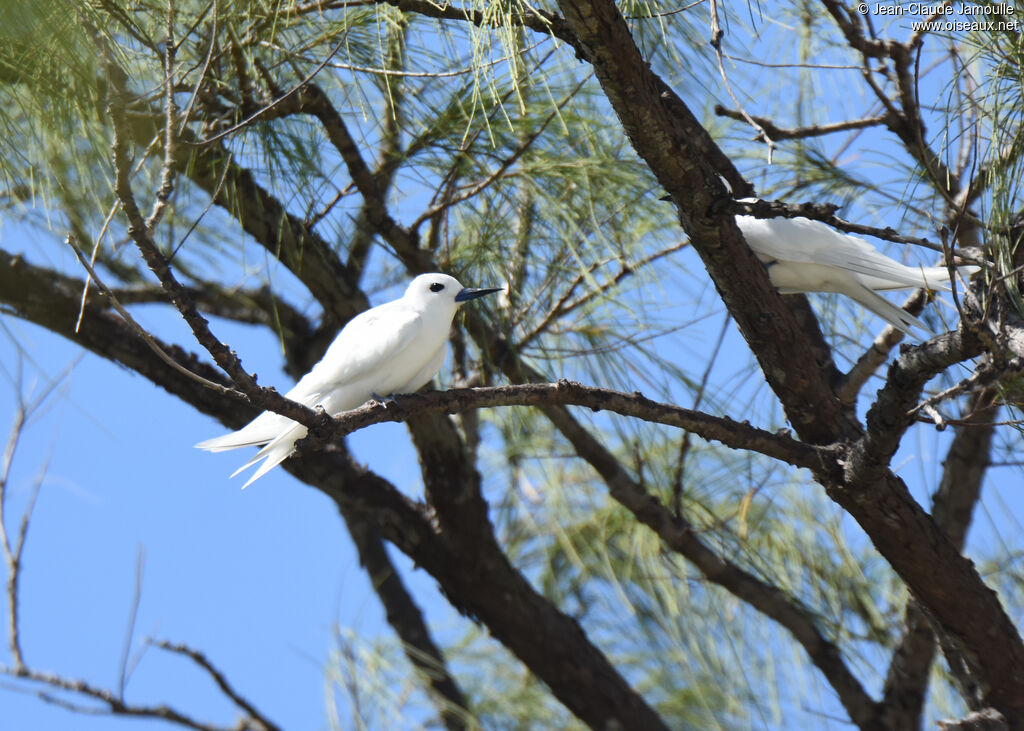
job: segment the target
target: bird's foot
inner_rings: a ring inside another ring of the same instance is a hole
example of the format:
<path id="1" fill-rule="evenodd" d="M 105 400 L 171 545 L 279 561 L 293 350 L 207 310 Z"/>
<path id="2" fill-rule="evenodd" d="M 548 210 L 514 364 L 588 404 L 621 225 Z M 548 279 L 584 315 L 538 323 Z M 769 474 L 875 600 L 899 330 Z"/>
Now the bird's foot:
<path id="1" fill-rule="evenodd" d="M 383 397 L 378 394 L 374 392 L 375 393 L 371 393 L 371 398 L 372 400 L 381 404 L 387 408 L 391 404 L 395 404 L 395 399 L 393 395 L 390 395 Z"/>

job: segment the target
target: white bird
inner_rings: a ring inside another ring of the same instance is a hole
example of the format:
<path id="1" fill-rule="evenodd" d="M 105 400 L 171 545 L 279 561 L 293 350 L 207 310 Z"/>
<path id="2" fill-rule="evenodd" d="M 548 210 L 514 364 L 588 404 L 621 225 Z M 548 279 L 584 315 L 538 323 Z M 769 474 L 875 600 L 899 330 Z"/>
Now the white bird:
<path id="1" fill-rule="evenodd" d="M 800 217 L 763 219 L 737 214 L 736 222 L 747 243 L 761 261 L 767 265 L 770 281 L 783 294 L 810 292 L 833 292 L 843 294 L 855 300 L 903 332 L 913 336 L 910 327 L 928 331 L 923 322 L 878 294 L 875 290 L 922 288 L 949 291 L 950 274 L 946 267 L 909 267 L 884 255 L 863 239 L 839 232 L 822 222 Z M 958 268 L 962 276 L 968 277 L 980 268 L 974 266 L 963 266 Z M 741 202 L 755 202 L 754 198 Z"/>
<path id="2" fill-rule="evenodd" d="M 338 334 L 319 362 L 285 396 L 309 407 L 319 406 L 332 416 L 361 405 L 372 398 L 417 391 L 438 373 L 445 359 L 448 334 L 455 314 L 461 303 L 497 291 L 502 288 L 471 289 L 464 287 L 452 276 L 435 273 L 414 277 L 401 298 L 370 309 L 352 318 Z M 246 487 L 292 454 L 295 443 L 307 434 L 306 427 L 282 415 L 266 410 L 241 430 L 195 444 L 197 448 L 218 452 L 249 446 L 262 446 L 258 453 L 234 473 L 233 477 L 262 459 L 263 463 L 242 487 Z"/>

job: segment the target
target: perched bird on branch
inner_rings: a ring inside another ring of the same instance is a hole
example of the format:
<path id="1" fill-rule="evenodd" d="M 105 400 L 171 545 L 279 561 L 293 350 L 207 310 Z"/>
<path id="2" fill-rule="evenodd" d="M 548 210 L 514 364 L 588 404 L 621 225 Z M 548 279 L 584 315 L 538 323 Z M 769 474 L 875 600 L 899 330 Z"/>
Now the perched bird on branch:
<path id="1" fill-rule="evenodd" d="M 877 294 L 877 290 L 920 288 L 942 291 L 950 291 L 950 271 L 945 267 L 910 267 L 882 254 L 864 239 L 840 232 L 822 222 L 802 217 L 765 219 L 736 214 L 735 220 L 744 238 L 759 260 L 766 265 L 771 283 L 783 294 L 814 292 L 833 292 L 848 296 L 908 335 L 913 336 L 912 327 L 928 333 L 928 327 L 919 319 Z M 979 270 L 978 266 L 960 266 L 955 269 L 965 279 Z M 756 204 L 757 198 L 743 198 L 739 202 Z M 671 200 L 671 196 L 664 196 L 661 200 Z"/>
<path id="2" fill-rule="evenodd" d="M 367 310 L 350 320 L 335 338 L 320 361 L 285 396 L 309 407 L 319 406 L 332 416 L 357 407 L 372 398 L 416 391 L 436 375 L 444 363 L 448 336 L 455 313 L 463 302 L 498 291 L 502 288 L 473 289 L 464 287 L 452 276 L 436 273 L 421 275 L 412 280 L 401 298 Z M 234 473 L 233 477 L 258 462 L 264 462 L 242 487 L 246 487 L 292 454 L 295 443 L 307 434 L 306 427 L 280 414 L 265 411 L 240 430 L 195 444 L 197 448 L 218 452 L 250 446 L 262 446 L 256 455 Z"/>
<path id="3" fill-rule="evenodd" d="M 822 222 L 800 217 L 763 219 L 737 214 L 736 222 L 747 243 L 759 259 L 766 264 L 770 280 L 782 294 L 810 292 L 834 292 L 850 297 L 900 330 L 910 335 L 912 326 L 928 332 L 923 322 L 878 294 L 876 290 L 919 288 L 949 291 L 950 273 L 946 267 L 910 267 L 885 256 L 864 239 L 840 232 Z M 980 268 L 973 266 L 962 266 L 957 269 L 964 278 L 968 277 Z M 754 202 L 753 198 L 742 202 Z"/>

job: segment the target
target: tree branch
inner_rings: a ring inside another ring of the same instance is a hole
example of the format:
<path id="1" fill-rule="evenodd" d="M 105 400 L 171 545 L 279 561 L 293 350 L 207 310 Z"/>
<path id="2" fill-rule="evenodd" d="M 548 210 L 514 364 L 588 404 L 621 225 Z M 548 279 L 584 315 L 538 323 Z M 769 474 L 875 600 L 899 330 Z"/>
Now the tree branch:
<path id="1" fill-rule="evenodd" d="M 101 61 L 110 85 L 108 107 L 114 132 L 112 146 L 115 177 L 115 192 L 128 221 L 128 232 L 146 262 L 197 339 L 243 393 L 238 395 L 232 390 L 225 392 L 229 396 L 246 399 L 258 408 L 282 414 L 312 429 L 323 426 L 327 417 L 280 395 L 275 390 L 259 387 L 253 377 L 244 370 L 236 354 L 212 334 L 207 321 L 200 315 L 187 291 L 176 279 L 167 260 L 157 249 L 136 202 L 130 185 L 130 163 L 128 155 L 129 135 L 126 113 L 128 97 L 126 74 L 113 58 L 105 39 L 94 33 L 99 48 Z"/>
<path id="2" fill-rule="evenodd" d="M 667 725 L 628 683 L 600 649 L 593 645 L 577 621 L 557 608 L 553 602 L 540 594 L 510 562 L 497 541 L 480 486 L 480 476 L 470 460 L 465 445 L 451 421 L 444 415 L 423 415 L 409 423 L 421 460 L 422 474 L 429 499 L 437 514 L 440 534 L 452 553 L 465 557 L 459 576 L 475 587 L 474 614 L 484 621 L 493 634 L 526 664 L 576 716 L 595 729 L 620 728 L 668 729 Z M 478 590 L 486 583 L 488 591 Z"/>
<path id="3" fill-rule="evenodd" d="M 438 708 L 445 726 L 451 731 L 471 728 L 472 717 L 465 696 L 448 667 L 444 655 L 434 642 L 422 614 L 390 559 L 380 536 L 370 522 L 352 513 L 346 506 L 339 504 L 339 509 L 358 551 L 360 563 L 367 572 L 374 590 L 384 607 L 387 621 L 401 641 L 407 658 L 425 679 L 432 691 L 431 695 Z"/>
<path id="4" fill-rule="evenodd" d="M 156 646 L 167 651 L 187 657 L 206 672 L 216 684 L 223 694 L 247 715 L 248 719 L 254 721 L 267 731 L 280 731 L 280 727 L 269 720 L 261 713 L 232 686 L 224 674 L 201 652 L 184 644 L 164 641 L 156 641 Z"/>
<path id="5" fill-rule="evenodd" d="M 650 422 L 672 426 L 689 431 L 707 440 L 718 441 L 731 448 L 755 451 L 798 467 L 821 469 L 822 459 L 829 459 L 827 450 L 797 441 L 786 435 L 773 433 L 724 417 L 716 417 L 697 411 L 648 399 L 638 392 L 628 394 L 563 380 L 556 383 L 529 383 L 497 387 L 463 388 L 397 396 L 387 403 L 373 402 L 337 416 L 337 437 L 342 436 L 376 423 L 408 420 L 420 414 L 433 413 L 454 414 L 473 409 L 517 405 L 572 405 L 586 407 L 594 411 L 605 410 Z"/>
<path id="6" fill-rule="evenodd" d="M 878 116 L 819 125 L 810 125 L 793 129 L 780 128 L 767 118 L 754 115 L 749 116 L 763 129 L 774 142 L 790 139 L 805 139 L 811 137 L 822 136 L 839 132 L 853 130 L 858 130 L 873 126 L 884 125 L 888 120 L 888 115 Z M 743 113 L 725 108 L 717 103 L 714 108 L 715 114 L 739 121 L 747 121 Z"/>
<path id="7" fill-rule="evenodd" d="M 994 392 L 986 391 L 974 395 L 967 409 L 969 424 L 957 427 L 945 459 L 942 478 L 933 499 L 932 515 L 938 528 L 944 531 L 956 548 L 962 550 L 989 460 L 998 407 L 991 405 Z M 882 705 L 894 727 L 915 728 L 920 726 L 936 644 L 929 617 L 916 600 L 910 597 L 905 613 L 903 633 L 890 662 L 884 686 Z"/>

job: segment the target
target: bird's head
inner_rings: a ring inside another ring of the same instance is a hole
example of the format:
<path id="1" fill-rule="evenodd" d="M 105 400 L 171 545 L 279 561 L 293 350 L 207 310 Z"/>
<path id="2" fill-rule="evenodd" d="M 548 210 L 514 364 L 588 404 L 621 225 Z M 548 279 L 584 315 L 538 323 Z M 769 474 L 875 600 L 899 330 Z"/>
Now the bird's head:
<path id="1" fill-rule="evenodd" d="M 453 277 L 439 273 L 432 273 L 420 275 L 413 279 L 406 290 L 404 298 L 414 304 L 425 309 L 442 311 L 447 310 L 454 312 L 461 303 L 488 294 L 500 291 L 503 288 L 487 288 L 477 289 L 464 287 Z"/>

